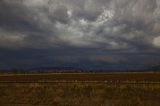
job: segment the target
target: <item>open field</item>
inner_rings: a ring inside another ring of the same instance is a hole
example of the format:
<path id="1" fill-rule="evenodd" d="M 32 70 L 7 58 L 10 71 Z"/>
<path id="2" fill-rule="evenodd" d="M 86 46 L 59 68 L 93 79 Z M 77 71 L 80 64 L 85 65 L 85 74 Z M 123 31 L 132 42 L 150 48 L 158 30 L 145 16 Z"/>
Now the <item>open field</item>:
<path id="1" fill-rule="evenodd" d="M 20 74 L 6 74 L 0 75 L 0 106 L 160 106 L 160 73 L 53 73 L 51 74 L 26 74 L 28 75 Z"/>
<path id="2" fill-rule="evenodd" d="M 117 82 L 149 82 L 160 82 L 160 73 L 47 73 L 45 74 L 6 74 L 0 75 L 0 82 L 53 82 L 66 81 L 70 82 L 75 81 L 91 81 L 91 82 L 95 81 Z"/>

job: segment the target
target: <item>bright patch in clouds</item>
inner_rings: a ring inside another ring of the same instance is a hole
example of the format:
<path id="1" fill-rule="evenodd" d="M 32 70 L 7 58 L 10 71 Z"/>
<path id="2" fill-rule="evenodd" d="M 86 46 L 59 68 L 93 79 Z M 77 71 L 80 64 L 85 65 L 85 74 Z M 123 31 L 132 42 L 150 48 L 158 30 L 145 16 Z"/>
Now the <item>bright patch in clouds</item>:
<path id="1" fill-rule="evenodd" d="M 160 36 L 159 36 L 155 38 L 154 37 L 153 43 L 155 46 L 160 47 Z"/>
<path id="2" fill-rule="evenodd" d="M 69 23 L 64 24 L 66 23 L 57 22 L 56 25 L 55 25 L 58 31 L 59 37 L 61 39 L 63 39 L 63 41 L 67 42 L 72 45 L 77 46 L 81 46 L 88 47 L 88 46 L 92 47 L 97 46 L 94 42 L 104 43 L 105 44 L 111 46 L 113 46 L 114 49 L 116 45 L 117 46 L 120 47 L 116 41 L 111 40 L 107 40 L 103 39 L 101 34 L 98 35 L 96 32 L 98 30 L 105 24 L 107 24 L 107 22 L 111 20 L 114 15 L 114 13 L 113 11 L 105 10 L 99 15 L 95 21 L 90 21 L 86 19 L 82 18 L 75 19 L 72 17 L 72 13 L 71 10 L 68 10 L 67 13 L 69 17 Z"/>
<path id="3" fill-rule="evenodd" d="M 70 10 L 68 10 L 67 13 L 69 17 L 72 17 L 72 11 Z"/>
<path id="4" fill-rule="evenodd" d="M 104 11 L 98 18 L 96 22 L 98 25 L 101 25 L 108 21 L 110 18 L 111 20 L 114 15 L 114 11 L 112 11 L 104 9 Z"/>

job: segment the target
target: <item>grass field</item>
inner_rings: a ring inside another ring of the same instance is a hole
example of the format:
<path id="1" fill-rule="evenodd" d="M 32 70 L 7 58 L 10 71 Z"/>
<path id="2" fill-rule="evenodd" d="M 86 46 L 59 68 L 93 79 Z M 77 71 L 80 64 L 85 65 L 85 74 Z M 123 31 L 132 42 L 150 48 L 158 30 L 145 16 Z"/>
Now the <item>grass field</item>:
<path id="1" fill-rule="evenodd" d="M 144 73 L 130 73 L 125 72 L 121 73 L 55 73 L 31 74 L 1 74 L 0 77 L 0 82 L 45 82 L 68 81 L 92 81 L 90 82 L 96 81 L 100 81 L 105 82 L 103 81 L 114 82 L 128 82 L 126 81 L 133 82 L 160 82 L 160 73 L 150 73 L 152 72 Z"/>
<path id="2" fill-rule="evenodd" d="M 49 74 L 50 73 L 46 74 L 6 74 L 0 75 L 0 106 L 160 106 L 160 73 L 55 73 Z"/>

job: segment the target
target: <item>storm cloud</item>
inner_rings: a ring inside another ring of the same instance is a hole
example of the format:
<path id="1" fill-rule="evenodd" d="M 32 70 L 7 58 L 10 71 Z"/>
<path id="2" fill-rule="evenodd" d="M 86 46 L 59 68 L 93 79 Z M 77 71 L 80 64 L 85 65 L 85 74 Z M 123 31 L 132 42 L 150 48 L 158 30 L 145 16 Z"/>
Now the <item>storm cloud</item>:
<path id="1" fill-rule="evenodd" d="M 110 69 L 116 66 L 121 69 L 125 63 L 128 69 L 144 67 L 150 65 L 160 64 L 160 0 L 11 0 L 0 0 L 0 46 L 1 58 L 3 57 L 0 62 L 1 62 L 0 66 L 4 68 L 8 64 L 13 67 L 19 66 L 21 64 L 22 68 L 23 66 L 34 67 L 38 67 L 38 65 L 42 65 L 59 66 L 60 63 L 63 66 L 70 66 L 71 63 L 73 67 L 74 66 L 79 66 L 85 64 L 84 68 L 85 67 L 89 67 L 91 68 L 95 67 L 98 69 L 107 69 L 108 65 Z M 26 60 L 25 53 L 28 53 L 30 63 L 26 62 L 22 63 L 20 62 Z M 7 55 L 9 55 L 11 54 L 15 57 L 12 62 L 10 62 Z M 21 52 L 22 57 L 18 59 L 19 55 L 17 55 Z M 33 57 L 32 52 L 36 52 Z M 17 61 L 16 63 L 13 62 Z"/>

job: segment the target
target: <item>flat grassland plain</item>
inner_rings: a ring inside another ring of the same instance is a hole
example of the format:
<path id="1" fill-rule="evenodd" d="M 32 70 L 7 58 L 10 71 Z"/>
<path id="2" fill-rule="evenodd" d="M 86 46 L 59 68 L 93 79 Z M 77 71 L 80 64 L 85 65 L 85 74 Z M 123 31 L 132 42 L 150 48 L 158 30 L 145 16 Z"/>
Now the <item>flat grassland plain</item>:
<path id="1" fill-rule="evenodd" d="M 148 72 L 123 72 L 121 73 L 60 73 L 26 74 L 0 74 L 0 106 L 160 106 L 160 73 Z"/>

